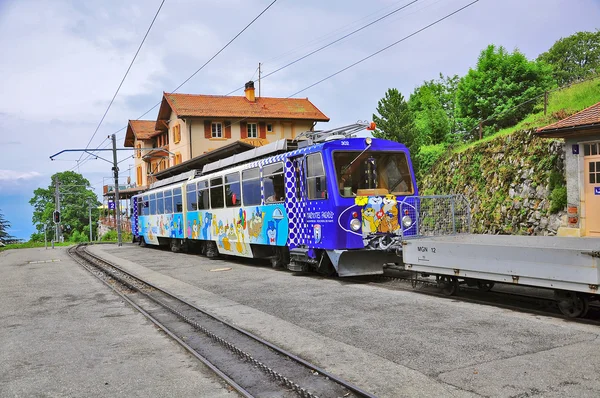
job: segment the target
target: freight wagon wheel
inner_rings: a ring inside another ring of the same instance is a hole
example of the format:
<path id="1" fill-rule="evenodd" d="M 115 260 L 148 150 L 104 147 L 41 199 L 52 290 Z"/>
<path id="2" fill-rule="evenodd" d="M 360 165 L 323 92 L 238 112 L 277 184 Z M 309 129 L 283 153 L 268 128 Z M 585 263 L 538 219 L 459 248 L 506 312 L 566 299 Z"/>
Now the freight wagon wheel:
<path id="1" fill-rule="evenodd" d="M 586 315 L 589 309 L 589 301 L 585 296 L 575 292 L 563 291 L 555 291 L 555 297 L 557 300 L 558 307 L 562 314 L 568 317 L 573 318 L 582 317 Z"/>
<path id="2" fill-rule="evenodd" d="M 478 280 L 477 282 L 477 286 L 480 291 L 487 292 L 491 290 L 494 287 L 495 283 L 491 281 L 484 281 Z"/>
<path id="3" fill-rule="evenodd" d="M 449 296 L 455 295 L 458 291 L 458 278 L 451 276 L 443 275 L 438 277 L 438 285 L 441 289 L 442 293 Z"/>

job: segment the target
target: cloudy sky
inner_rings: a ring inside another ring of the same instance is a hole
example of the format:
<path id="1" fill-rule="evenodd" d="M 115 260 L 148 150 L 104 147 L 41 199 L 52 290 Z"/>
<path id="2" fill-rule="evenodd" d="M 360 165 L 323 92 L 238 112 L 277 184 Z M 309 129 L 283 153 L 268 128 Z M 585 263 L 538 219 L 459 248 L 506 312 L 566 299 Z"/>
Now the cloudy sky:
<path id="1" fill-rule="evenodd" d="M 31 209 L 27 203 L 36 187 L 49 185 L 52 173 L 72 169 L 79 170 L 94 186 L 97 193 L 110 175 L 110 165 L 99 160 L 77 164 L 78 154 L 65 154 L 52 163 L 49 156 L 63 149 L 86 147 L 162 0 L 99 1 L 60 0 L 46 1 L 24 0 L 0 0 L 0 46 L 3 54 L 0 63 L 0 209 L 13 225 L 12 234 L 27 239 L 31 233 Z M 479 52 L 489 44 L 503 45 L 510 50 L 517 48 L 532 58 L 549 48 L 556 40 L 581 30 L 593 30 L 600 27 L 600 0 L 481 0 L 468 9 L 341 74 L 301 93 L 299 97 L 307 97 L 331 119 L 329 126 L 338 126 L 371 118 L 378 101 L 389 87 L 397 87 L 406 96 L 423 81 L 438 77 L 439 73 L 464 75 L 475 63 Z M 93 148 L 106 144 L 105 139 L 159 102 L 163 91 L 170 92 L 187 78 L 273 0 L 166 0 L 164 5 L 131 71 L 105 120 L 91 144 Z M 210 64 L 178 91 L 183 93 L 226 94 L 254 78 L 258 63 L 262 61 L 265 74 L 413 0 L 278 0 L 268 11 Z M 262 96 L 286 97 L 429 24 L 439 18 L 467 4 L 471 0 L 419 0 L 405 9 L 317 54 L 265 79 L 262 85 Z M 130 161 L 122 162 L 122 175 L 127 176 Z M 124 131 L 118 134 L 119 146 L 123 144 Z M 146 118 L 156 118 L 156 108 Z"/>

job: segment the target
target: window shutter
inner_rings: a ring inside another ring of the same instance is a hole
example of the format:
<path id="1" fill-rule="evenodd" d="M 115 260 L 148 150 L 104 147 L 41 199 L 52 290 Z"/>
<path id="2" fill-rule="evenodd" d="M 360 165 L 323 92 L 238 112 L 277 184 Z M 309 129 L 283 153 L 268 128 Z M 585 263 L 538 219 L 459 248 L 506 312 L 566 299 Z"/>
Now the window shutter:
<path id="1" fill-rule="evenodd" d="M 231 137 L 231 121 L 225 121 L 225 138 L 230 139 Z"/>
<path id="2" fill-rule="evenodd" d="M 260 122 L 258 128 L 259 126 L 259 138 L 264 139 L 266 139 L 266 123 L 264 122 Z"/>
<path id="3" fill-rule="evenodd" d="M 211 138 L 212 134 L 211 127 L 212 124 L 210 120 L 205 120 L 204 123 L 204 128 L 205 138 Z"/>
<path id="4" fill-rule="evenodd" d="M 243 121 L 242 121 L 239 123 L 240 127 L 240 134 L 242 139 L 248 138 L 247 129 L 247 123 Z"/>

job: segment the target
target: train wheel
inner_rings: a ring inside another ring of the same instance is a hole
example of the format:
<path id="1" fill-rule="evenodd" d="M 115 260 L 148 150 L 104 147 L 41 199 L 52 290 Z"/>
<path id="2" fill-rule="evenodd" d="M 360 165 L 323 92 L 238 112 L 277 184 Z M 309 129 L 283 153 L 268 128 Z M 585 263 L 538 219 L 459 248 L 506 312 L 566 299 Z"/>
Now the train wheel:
<path id="1" fill-rule="evenodd" d="M 170 242 L 170 250 L 175 253 L 177 253 L 181 251 L 181 243 L 179 240 L 175 239 L 171 239 Z"/>
<path id="2" fill-rule="evenodd" d="M 458 291 L 458 278 L 451 276 L 443 275 L 438 277 L 438 284 L 441 289 L 442 293 L 449 296 L 455 295 Z"/>
<path id="3" fill-rule="evenodd" d="M 555 291 L 555 296 L 557 300 L 558 307 L 562 314 L 568 317 L 573 318 L 582 317 L 586 315 L 589 309 L 589 301 L 587 297 L 579 293 L 567 291 Z"/>
<path id="4" fill-rule="evenodd" d="M 487 292 L 491 290 L 494 287 L 495 283 L 491 281 L 484 281 L 478 280 L 477 283 L 477 287 L 480 291 Z"/>

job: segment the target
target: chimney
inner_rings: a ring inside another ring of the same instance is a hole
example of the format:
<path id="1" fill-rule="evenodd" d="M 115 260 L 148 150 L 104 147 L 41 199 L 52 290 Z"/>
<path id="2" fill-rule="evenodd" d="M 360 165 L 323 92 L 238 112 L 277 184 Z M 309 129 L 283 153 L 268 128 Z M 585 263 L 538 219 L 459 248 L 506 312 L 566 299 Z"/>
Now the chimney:
<path id="1" fill-rule="evenodd" d="M 248 81 L 245 85 L 245 95 L 247 100 L 251 102 L 255 102 L 255 93 L 254 82 L 252 81 Z"/>

